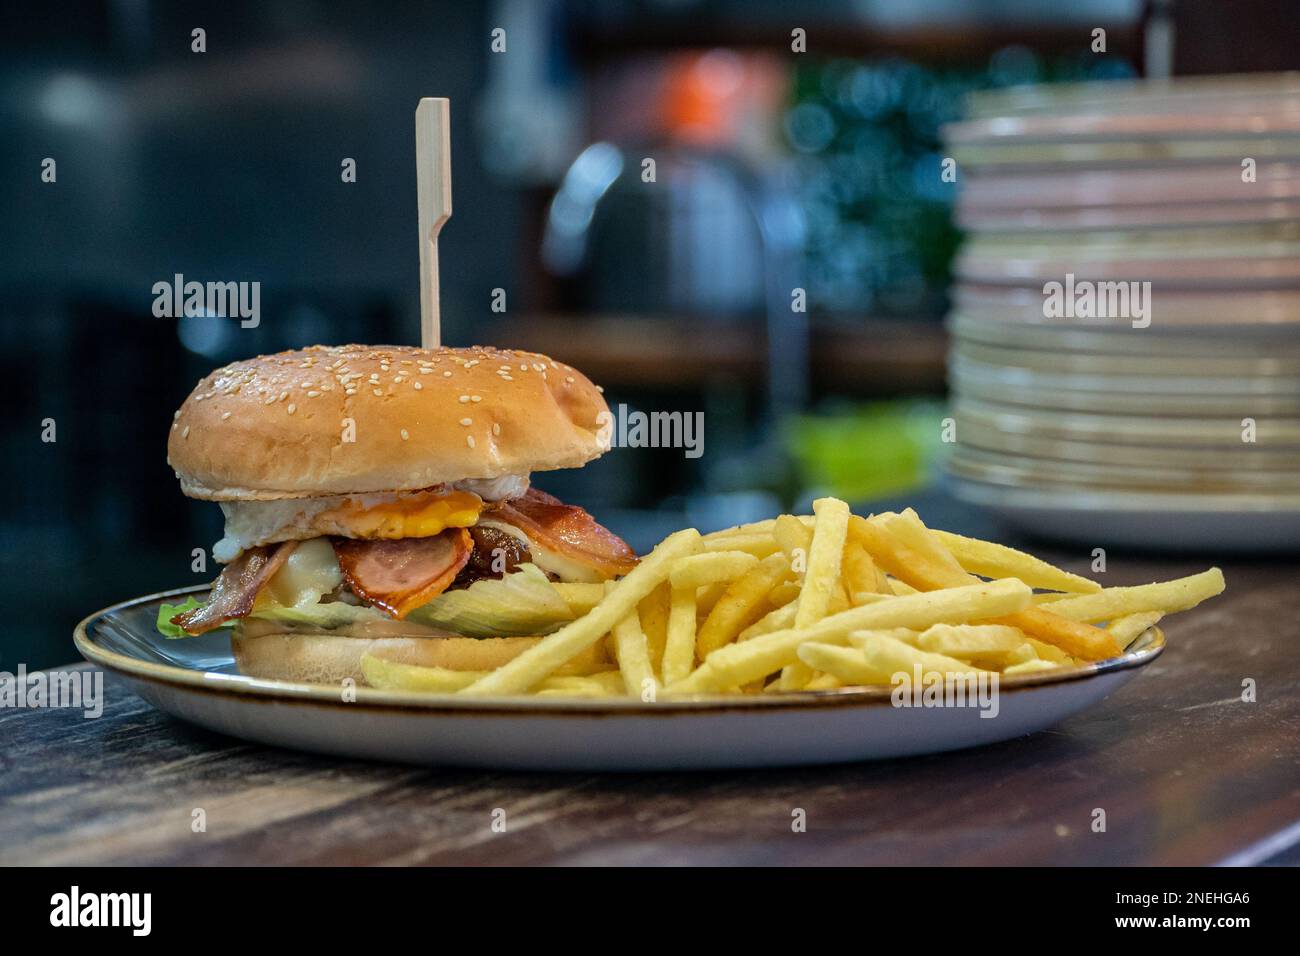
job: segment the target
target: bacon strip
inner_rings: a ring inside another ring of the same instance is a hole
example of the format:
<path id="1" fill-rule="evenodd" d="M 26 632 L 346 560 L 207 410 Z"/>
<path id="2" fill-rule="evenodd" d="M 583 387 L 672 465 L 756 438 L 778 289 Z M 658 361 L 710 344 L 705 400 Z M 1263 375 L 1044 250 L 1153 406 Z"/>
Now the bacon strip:
<path id="1" fill-rule="evenodd" d="M 297 542 L 292 541 L 248 549 L 226 566 L 213 585 L 208 603 L 177 615 L 170 620 L 191 635 L 198 635 L 219 627 L 230 620 L 245 617 L 252 609 L 257 594 L 265 583 L 277 572 L 297 546 Z"/>
<path id="2" fill-rule="evenodd" d="M 583 508 L 566 504 L 535 488 L 530 488 L 525 495 L 502 504 L 491 515 L 523 531 L 533 543 L 592 569 L 607 578 L 624 575 L 633 569 L 638 561 L 636 554 L 623 540 L 598 523 Z"/>
<path id="3" fill-rule="evenodd" d="M 355 594 L 399 620 L 447 589 L 470 558 L 473 541 L 465 529 L 449 529 L 433 537 L 381 540 L 363 540 L 334 537 L 331 542 L 346 582 Z"/>

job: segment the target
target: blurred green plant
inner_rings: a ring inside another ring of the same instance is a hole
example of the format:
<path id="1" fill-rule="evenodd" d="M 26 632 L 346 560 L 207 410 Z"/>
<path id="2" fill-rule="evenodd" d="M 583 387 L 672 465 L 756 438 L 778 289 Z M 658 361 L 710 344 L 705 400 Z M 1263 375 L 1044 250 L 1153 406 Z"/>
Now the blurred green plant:
<path id="1" fill-rule="evenodd" d="M 947 413 L 943 402 L 919 399 L 878 402 L 790 418 L 781 429 L 782 440 L 802 491 L 836 495 L 852 502 L 908 492 L 926 485 L 942 446 L 941 437 L 942 420 Z"/>
<path id="2" fill-rule="evenodd" d="M 1075 81 L 1133 75 L 1132 65 L 1115 57 L 1094 55 L 1081 45 L 1080 53 L 1044 58 L 1026 47 L 1010 46 L 996 51 L 983 66 L 933 68 L 899 58 L 802 60 L 793 73 L 791 102 L 783 124 L 787 143 L 796 154 L 808 224 L 807 267 L 809 306 L 826 313 L 936 316 L 945 310 L 951 262 L 961 238 L 949 212 L 959 184 L 942 181 L 941 126 L 960 119 L 964 97 L 969 91 L 1028 83 Z"/>

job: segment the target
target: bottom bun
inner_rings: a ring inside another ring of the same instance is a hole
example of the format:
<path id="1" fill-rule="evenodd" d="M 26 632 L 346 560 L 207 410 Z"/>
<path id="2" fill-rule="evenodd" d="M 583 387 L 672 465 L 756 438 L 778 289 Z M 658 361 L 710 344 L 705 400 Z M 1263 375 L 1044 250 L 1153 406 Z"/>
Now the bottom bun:
<path id="1" fill-rule="evenodd" d="M 470 638 L 461 636 L 397 637 L 368 638 L 318 633 L 247 633 L 238 627 L 232 636 L 232 648 L 236 665 L 242 674 L 258 678 L 310 683 L 339 684 L 348 678 L 360 685 L 366 684 L 361 669 L 361 658 L 368 653 L 393 662 L 464 671 L 486 671 L 502 666 L 543 639 L 539 637 Z M 564 666 L 556 674 L 585 674 L 607 669 L 612 665 L 604 655 L 603 642 Z"/>

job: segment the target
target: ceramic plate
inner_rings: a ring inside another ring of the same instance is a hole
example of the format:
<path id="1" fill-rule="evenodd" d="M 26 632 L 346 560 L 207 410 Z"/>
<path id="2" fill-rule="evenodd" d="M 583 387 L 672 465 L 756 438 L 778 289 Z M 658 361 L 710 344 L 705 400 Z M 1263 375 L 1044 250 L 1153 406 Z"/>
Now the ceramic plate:
<path id="1" fill-rule="evenodd" d="M 948 316 L 947 325 L 954 343 L 976 343 L 1006 348 L 1052 350 L 1064 353 L 1113 354 L 1133 356 L 1221 358 L 1255 358 L 1267 356 L 1291 360 L 1300 359 L 1300 339 L 1294 326 L 1279 325 L 1249 330 L 1252 334 L 1236 334 L 1247 330 L 1242 325 L 1205 328 L 1172 325 L 1163 321 L 1144 329 L 1133 329 L 1130 321 L 1109 327 L 1077 324 L 1071 326 L 1051 325 L 1045 320 L 1039 323 L 994 319 L 955 311 Z"/>
<path id="2" fill-rule="evenodd" d="M 1270 471 L 1260 470 L 1192 468 L 1170 464 L 1145 465 L 1135 464 L 1113 464 L 1086 460 L 1086 453 L 1075 453 L 1074 460 L 1027 455 L 1004 451 L 993 451 L 967 444 L 960 438 L 945 465 L 953 474 L 994 485 L 1022 488 L 1089 489 L 1135 493 L 1154 492 L 1183 495 L 1296 495 L 1300 489 L 1295 473 L 1284 469 Z"/>
<path id="3" fill-rule="evenodd" d="M 892 705 L 890 688 L 812 692 L 783 695 L 701 697 L 660 702 L 538 699 L 533 698 L 465 699 L 450 695 L 416 695 L 358 688 L 353 702 L 345 702 L 337 687 L 255 679 L 237 674 L 224 632 L 183 640 L 166 640 L 153 628 L 160 602 L 206 589 L 190 588 L 139 598 L 93 614 L 77 625 L 76 646 L 87 659 L 122 676 L 133 690 L 160 710 L 208 729 L 255 742 L 339 756 L 423 764 L 542 770 L 659 770 L 781 766 L 856 761 L 932 753 L 992 743 L 1043 730 L 1105 698 L 1161 653 L 1165 637 L 1154 627 L 1137 639 L 1122 657 L 1093 665 L 1004 679 L 997 694 L 997 716 L 985 717 L 974 707 L 901 708 Z"/>
<path id="4" fill-rule="evenodd" d="M 1095 548 L 1101 546 L 1156 550 L 1256 553 L 1291 553 L 1300 548 L 1300 497 L 1253 495 L 1180 495 L 1167 493 L 1079 488 L 1015 488 L 959 477 L 949 478 L 954 495 L 989 511 L 1005 524 L 1033 536 Z"/>
<path id="5" fill-rule="evenodd" d="M 1013 384 L 1000 380 L 998 376 L 978 373 L 966 374 L 959 368 L 951 367 L 949 371 L 949 382 L 956 397 L 1040 410 L 1105 414 L 1160 415 L 1194 417 L 1234 418 L 1239 422 L 1244 417 L 1280 416 L 1287 417 L 1300 416 L 1300 395 L 1269 395 L 1216 392 L 1208 389 L 1200 393 L 1162 394 L 1154 392 L 1133 392 L 1067 388 L 1058 380 L 1019 381 Z"/>
<path id="6" fill-rule="evenodd" d="M 1092 442 L 1110 445 L 1129 445 L 1145 447 L 1218 448 L 1238 451 L 1242 445 L 1242 425 L 1239 419 L 1227 418 L 1085 414 L 1053 410 L 1034 409 L 999 403 L 959 400 L 953 405 L 953 415 L 959 423 L 967 421 L 1002 434 L 1032 438 Z M 1300 417 L 1264 417 L 1258 422 L 1257 445 L 1260 449 L 1278 448 L 1300 451 Z"/>
<path id="7" fill-rule="evenodd" d="M 1172 284 L 1165 284 L 1156 289 L 1156 312 L 1151 327 L 1139 331 L 1155 339 L 1192 334 L 1236 340 L 1259 338 L 1274 340 L 1294 335 L 1294 326 L 1300 323 L 1300 294 L 1293 290 L 1191 290 Z M 1103 332 L 1113 334 L 1132 330 L 1130 320 L 1111 319 L 1047 318 L 1044 314 L 1044 296 L 1041 285 L 1033 288 L 961 282 L 953 287 L 955 312 L 981 320 L 1056 329 Z"/>

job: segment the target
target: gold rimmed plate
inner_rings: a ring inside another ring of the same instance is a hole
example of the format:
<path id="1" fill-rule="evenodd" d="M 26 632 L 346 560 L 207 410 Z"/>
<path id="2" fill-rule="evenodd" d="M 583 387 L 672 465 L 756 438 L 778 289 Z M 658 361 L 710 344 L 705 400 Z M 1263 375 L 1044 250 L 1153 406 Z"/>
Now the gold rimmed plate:
<path id="1" fill-rule="evenodd" d="M 160 710 L 202 727 L 255 742 L 345 757 L 421 764 L 556 770 L 650 770 L 782 766 L 868 760 L 938 752 L 988 744 L 1045 729 L 1104 699 L 1163 651 L 1164 636 L 1156 627 L 1141 635 L 1122 656 L 1101 663 L 1004 678 L 984 706 L 896 707 L 892 688 L 880 687 L 775 695 L 690 697 L 647 702 L 636 699 L 479 698 L 419 694 L 256 679 L 238 674 L 223 631 L 185 640 L 164 639 L 154 627 L 160 603 L 205 590 L 200 586 L 125 601 L 89 616 L 75 628 L 76 646 L 88 660 L 121 676 L 132 690 Z"/>

